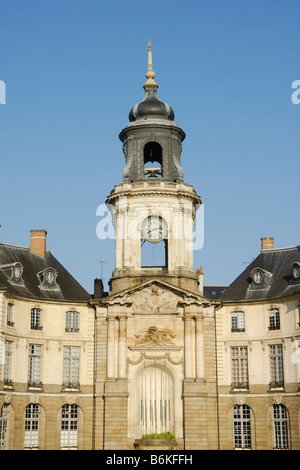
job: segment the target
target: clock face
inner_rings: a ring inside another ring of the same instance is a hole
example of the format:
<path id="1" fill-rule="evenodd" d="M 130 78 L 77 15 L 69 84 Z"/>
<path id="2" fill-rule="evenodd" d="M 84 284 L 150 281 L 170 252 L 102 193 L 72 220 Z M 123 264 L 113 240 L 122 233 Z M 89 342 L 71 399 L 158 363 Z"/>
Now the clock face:
<path id="1" fill-rule="evenodd" d="M 156 243 L 166 238 L 168 233 L 167 226 L 166 222 L 160 217 L 156 216 L 151 216 L 144 221 L 142 225 L 142 238 L 146 239 L 152 243 Z"/>

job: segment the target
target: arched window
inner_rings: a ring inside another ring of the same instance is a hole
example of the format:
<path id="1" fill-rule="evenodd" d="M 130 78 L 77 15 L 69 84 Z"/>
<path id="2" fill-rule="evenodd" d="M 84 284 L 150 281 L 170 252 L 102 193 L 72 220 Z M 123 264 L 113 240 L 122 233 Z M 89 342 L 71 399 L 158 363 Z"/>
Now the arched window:
<path id="1" fill-rule="evenodd" d="M 26 407 L 25 416 L 25 429 L 24 448 L 33 450 L 39 448 L 39 424 L 40 408 L 38 404 L 32 403 Z"/>
<path id="2" fill-rule="evenodd" d="M 280 404 L 274 404 L 273 407 L 273 415 L 274 437 L 274 447 L 277 449 L 288 449 L 289 445 L 288 444 L 288 417 L 287 410 L 285 406 Z"/>
<path id="3" fill-rule="evenodd" d="M 8 404 L 4 404 L 1 409 L 0 424 L 0 450 L 7 450 L 8 434 L 8 422 L 9 406 Z"/>
<path id="4" fill-rule="evenodd" d="M 250 410 L 249 406 L 245 405 L 235 405 L 233 408 L 233 422 L 234 444 L 234 448 L 251 448 L 251 429 L 250 414 Z"/>
<path id="5" fill-rule="evenodd" d="M 78 449 L 78 406 L 75 404 L 66 404 L 62 407 L 61 418 L 61 436 L 60 445 L 61 449 Z"/>
<path id="6" fill-rule="evenodd" d="M 144 147 L 144 177 L 163 177 L 163 166 L 162 151 L 162 147 L 156 142 L 150 142 L 147 143 Z"/>
<path id="7" fill-rule="evenodd" d="M 139 396 L 138 403 L 138 415 L 139 419 L 140 435 L 165 432 L 174 432 L 174 389 L 173 380 L 170 374 L 164 369 L 157 366 L 144 367 L 140 373 L 137 380 L 137 384 Z"/>

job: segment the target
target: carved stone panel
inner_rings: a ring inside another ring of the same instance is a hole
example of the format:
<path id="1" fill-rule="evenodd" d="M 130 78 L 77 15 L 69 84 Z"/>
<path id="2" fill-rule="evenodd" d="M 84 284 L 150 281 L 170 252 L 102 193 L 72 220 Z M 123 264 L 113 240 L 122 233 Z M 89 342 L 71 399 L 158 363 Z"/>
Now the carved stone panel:
<path id="1" fill-rule="evenodd" d="M 156 285 L 152 285 L 138 292 L 131 298 L 132 302 L 132 306 L 133 312 L 146 313 L 168 313 L 172 312 L 176 313 L 177 309 L 178 300 L 179 300 L 178 296 L 172 292 L 164 289 Z"/>

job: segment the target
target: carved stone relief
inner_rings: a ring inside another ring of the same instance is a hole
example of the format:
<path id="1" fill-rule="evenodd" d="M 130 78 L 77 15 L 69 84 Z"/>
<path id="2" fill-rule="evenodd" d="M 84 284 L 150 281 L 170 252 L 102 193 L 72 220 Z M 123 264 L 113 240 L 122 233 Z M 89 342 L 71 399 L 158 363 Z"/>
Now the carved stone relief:
<path id="1" fill-rule="evenodd" d="M 169 345 L 173 344 L 172 340 L 176 336 L 170 332 L 172 331 L 166 329 L 160 330 L 154 326 L 151 326 L 148 330 L 143 332 L 142 334 L 137 336 L 137 340 L 136 345 L 145 345 L 150 346 L 165 345 Z"/>
<path id="2" fill-rule="evenodd" d="M 154 285 L 146 288 L 134 295 L 132 298 L 133 312 L 156 313 L 166 313 L 171 311 L 176 312 L 178 300 L 178 296 L 171 291 L 165 290 L 158 286 Z"/>

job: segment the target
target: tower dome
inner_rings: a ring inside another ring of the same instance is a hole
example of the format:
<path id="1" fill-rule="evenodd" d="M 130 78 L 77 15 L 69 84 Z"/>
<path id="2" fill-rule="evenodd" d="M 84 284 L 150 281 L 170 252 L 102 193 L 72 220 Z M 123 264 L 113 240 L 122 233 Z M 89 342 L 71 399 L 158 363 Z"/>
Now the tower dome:
<path id="1" fill-rule="evenodd" d="M 174 121 L 174 113 L 171 107 L 159 99 L 157 95 L 158 84 L 154 80 L 155 74 L 152 68 L 152 44 L 148 43 L 148 69 L 146 73 L 146 81 L 143 86 L 145 93 L 144 99 L 132 108 L 129 115 L 129 122 L 120 133 L 119 137 L 123 144 L 123 150 L 126 162 L 123 172 L 123 182 L 133 182 L 142 181 L 148 178 L 160 178 L 165 181 L 178 182 L 183 182 L 183 170 L 181 166 L 180 159 L 182 148 L 182 143 L 185 138 L 185 133 Z"/>
<path id="2" fill-rule="evenodd" d="M 151 118 L 162 119 L 173 121 L 175 117 L 173 109 L 166 103 L 162 101 L 158 98 L 157 93 L 158 84 L 154 80 L 155 74 L 152 67 L 152 47 L 150 42 L 148 45 L 148 69 L 146 75 L 147 80 L 143 87 L 145 91 L 145 96 L 143 100 L 132 108 L 129 114 L 129 119 L 131 123 L 139 119 Z"/>

